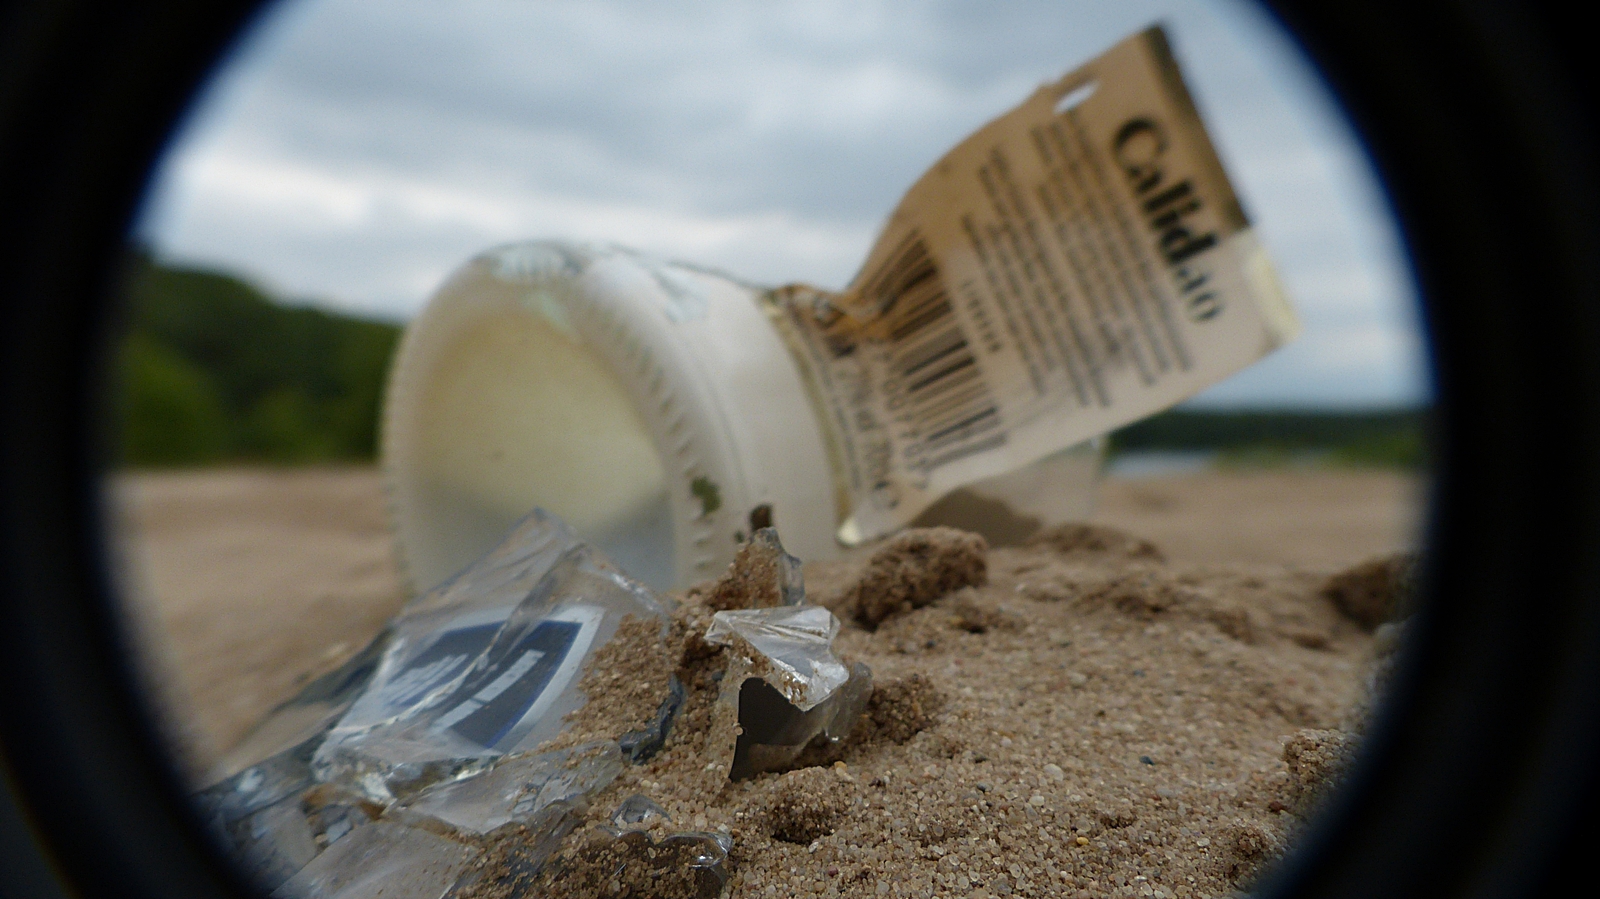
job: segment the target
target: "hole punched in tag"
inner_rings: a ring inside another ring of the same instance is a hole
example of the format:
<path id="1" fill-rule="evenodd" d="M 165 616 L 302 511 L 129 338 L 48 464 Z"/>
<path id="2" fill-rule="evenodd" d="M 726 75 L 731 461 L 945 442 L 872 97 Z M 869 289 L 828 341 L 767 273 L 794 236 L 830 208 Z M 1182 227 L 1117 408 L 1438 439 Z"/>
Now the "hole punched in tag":
<path id="1" fill-rule="evenodd" d="M 1055 107 L 1056 114 L 1063 115 L 1073 110 L 1084 102 L 1095 93 L 1098 87 L 1098 81 L 1091 80 L 1066 90 L 1059 98 Z"/>

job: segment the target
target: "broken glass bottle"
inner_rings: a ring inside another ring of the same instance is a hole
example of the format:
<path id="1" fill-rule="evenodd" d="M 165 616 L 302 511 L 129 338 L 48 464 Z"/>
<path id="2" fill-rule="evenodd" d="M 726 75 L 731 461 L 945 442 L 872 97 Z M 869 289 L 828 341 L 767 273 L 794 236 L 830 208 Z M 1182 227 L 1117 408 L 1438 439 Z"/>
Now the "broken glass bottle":
<path id="1" fill-rule="evenodd" d="M 737 736 L 730 757 L 718 760 L 730 779 L 741 780 L 765 771 L 783 770 L 812 745 L 839 741 L 846 737 L 871 696 L 871 672 L 863 663 L 847 666 L 833 653 L 832 644 L 841 624 L 831 611 L 820 606 L 801 605 L 716 612 L 704 639 L 708 642 L 729 647 L 728 668 L 713 716 L 713 728 L 737 720 Z"/>
<path id="2" fill-rule="evenodd" d="M 566 731 L 567 715 L 587 701 L 580 687 L 586 663 L 631 619 L 644 623 L 629 632 L 665 640 L 669 629 L 666 609 L 647 589 L 630 580 L 553 517 L 535 510 L 478 563 L 408 606 L 365 651 L 267 716 L 195 799 L 222 843 L 232 848 L 255 883 L 278 896 L 351 897 L 373 894 L 437 897 L 454 888 L 487 846 L 510 845 L 519 870 L 534 872 L 581 820 L 588 798 L 610 784 L 626 765 L 660 749 L 685 698 L 682 685 L 663 678 L 659 711 L 642 729 L 542 752 L 540 747 Z"/>
<path id="3" fill-rule="evenodd" d="M 560 733 L 564 716 L 584 702 L 578 684 L 586 658 L 612 638 L 624 617 L 633 616 L 660 621 L 663 640 L 667 632 L 666 610 L 647 589 L 629 579 L 552 517 L 537 511 L 514 529 L 506 541 L 477 564 L 419 601 L 391 625 L 394 634 L 371 681 L 318 748 L 310 764 L 318 780 L 348 782 L 373 801 L 388 803 L 414 795 L 436 783 L 484 771 L 500 756 L 529 751 Z"/>

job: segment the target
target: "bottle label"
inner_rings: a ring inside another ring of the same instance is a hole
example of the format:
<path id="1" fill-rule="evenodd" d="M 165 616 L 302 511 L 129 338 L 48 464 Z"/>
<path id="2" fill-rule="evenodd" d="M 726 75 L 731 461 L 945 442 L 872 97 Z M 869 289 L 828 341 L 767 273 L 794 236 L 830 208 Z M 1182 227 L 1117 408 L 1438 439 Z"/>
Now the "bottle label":
<path id="1" fill-rule="evenodd" d="M 1228 181 L 1159 26 L 1130 37 L 965 139 L 918 180 L 895 209 L 856 280 L 836 295 L 794 284 L 768 296 L 828 424 L 846 512 L 838 537 L 851 545 L 898 529 L 952 489 L 1017 468 L 1177 403 L 1291 340 L 1300 326 Z"/>

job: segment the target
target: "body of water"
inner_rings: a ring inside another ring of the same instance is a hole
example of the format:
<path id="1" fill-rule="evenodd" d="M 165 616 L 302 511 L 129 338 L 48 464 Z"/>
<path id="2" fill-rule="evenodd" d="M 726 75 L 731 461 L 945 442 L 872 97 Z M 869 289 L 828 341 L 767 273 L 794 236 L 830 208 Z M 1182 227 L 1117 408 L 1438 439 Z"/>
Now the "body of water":
<path id="1" fill-rule="evenodd" d="M 1182 475 L 1202 472 L 1214 467 L 1219 453 L 1212 451 L 1170 451 L 1151 450 L 1119 453 L 1110 457 L 1105 468 L 1105 476 L 1110 477 L 1134 479 Z"/>

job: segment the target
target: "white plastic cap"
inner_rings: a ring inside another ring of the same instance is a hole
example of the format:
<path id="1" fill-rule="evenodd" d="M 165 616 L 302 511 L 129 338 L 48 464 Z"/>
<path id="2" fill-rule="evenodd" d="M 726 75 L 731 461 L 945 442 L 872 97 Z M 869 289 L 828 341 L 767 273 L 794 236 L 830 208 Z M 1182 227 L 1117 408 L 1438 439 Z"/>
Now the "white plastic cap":
<path id="1" fill-rule="evenodd" d="M 807 560 L 833 557 L 839 512 L 820 427 L 792 357 L 761 309 L 758 289 L 715 272 L 654 260 L 626 250 L 541 241 L 500 247 L 475 257 L 451 276 L 405 333 L 393 368 L 383 423 L 382 459 L 402 566 L 414 591 L 425 591 L 477 558 L 516 520 L 537 505 L 558 515 L 635 577 L 658 589 L 687 584 L 720 574 L 750 531 L 751 510 L 766 504 L 789 550 Z"/>

